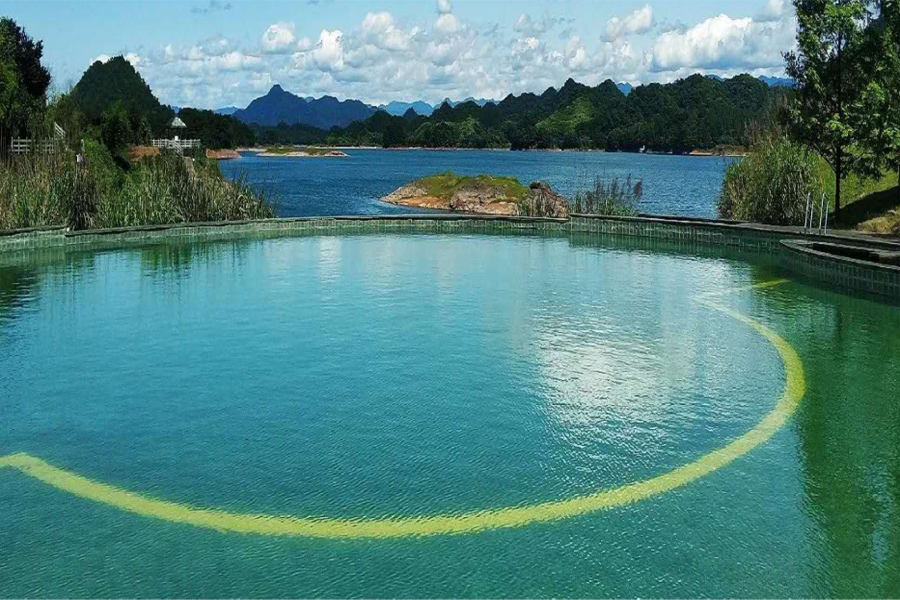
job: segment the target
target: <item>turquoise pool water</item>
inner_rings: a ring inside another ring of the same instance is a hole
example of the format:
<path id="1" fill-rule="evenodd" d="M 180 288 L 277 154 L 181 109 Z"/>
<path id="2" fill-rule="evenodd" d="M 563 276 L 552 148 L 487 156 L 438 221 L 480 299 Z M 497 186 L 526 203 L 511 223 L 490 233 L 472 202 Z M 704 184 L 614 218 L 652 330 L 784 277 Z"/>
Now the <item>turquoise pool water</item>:
<path id="1" fill-rule="evenodd" d="M 900 583 L 900 308 L 829 292 L 793 280 L 771 285 L 785 275 L 750 256 L 610 239 L 525 235 L 313 235 L 300 237 L 189 244 L 176 242 L 122 250 L 35 253 L 31 260 L 0 259 L 0 457 L 24 453 L 61 472 L 104 487 L 89 498 L 21 469 L 0 468 L 0 596 L 420 597 L 425 596 L 897 596 Z M 228 515 L 259 514 L 334 522 L 423 520 L 565 501 L 662 475 L 716 451 L 752 429 L 776 407 L 790 373 L 776 345 L 733 314 L 745 316 L 781 337 L 798 355 L 808 389 L 795 414 L 769 439 L 707 475 L 634 503 L 560 519 L 452 535 L 326 539 L 218 531 L 171 519 L 171 507 L 156 519 L 120 509 L 108 490 L 127 490 L 151 501 L 216 510 L 213 527 Z"/>

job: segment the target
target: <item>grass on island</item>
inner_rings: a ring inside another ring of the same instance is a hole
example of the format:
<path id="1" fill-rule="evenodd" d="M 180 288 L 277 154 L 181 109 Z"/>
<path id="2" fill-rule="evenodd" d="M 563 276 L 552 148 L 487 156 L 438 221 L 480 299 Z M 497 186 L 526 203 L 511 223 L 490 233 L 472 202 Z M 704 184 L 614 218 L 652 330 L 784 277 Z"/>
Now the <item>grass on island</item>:
<path id="1" fill-rule="evenodd" d="M 456 175 L 451 171 L 422 178 L 417 183 L 423 187 L 430 196 L 449 201 L 458 190 L 465 188 L 499 188 L 510 201 L 520 202 L 528 196 L 528 188 L 513 177 L 484 175 L 472 176 L 466 176 Z"/>

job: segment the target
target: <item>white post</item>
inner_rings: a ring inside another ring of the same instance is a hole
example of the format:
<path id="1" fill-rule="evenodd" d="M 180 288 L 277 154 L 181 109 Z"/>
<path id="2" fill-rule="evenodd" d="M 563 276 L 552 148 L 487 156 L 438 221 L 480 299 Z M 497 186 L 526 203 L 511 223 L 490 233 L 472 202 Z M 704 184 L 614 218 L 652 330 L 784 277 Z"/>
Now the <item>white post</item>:
<path id="1" fill-rule="evenodd" d="M 819 222 L 818 225 L 817 233 L 821 233 L 822 227 L 823 213 L 824 207 L 825 193 L 823 192 L 820 204 Z"/>
<path id="2" fill-rule="evenodd" d="M 806 202 L 806 206 L 804 216 L 804 233 L 808 233 L 810 216 L 809 213 L 810 208 L 811 192 L 808 192 Z"/>

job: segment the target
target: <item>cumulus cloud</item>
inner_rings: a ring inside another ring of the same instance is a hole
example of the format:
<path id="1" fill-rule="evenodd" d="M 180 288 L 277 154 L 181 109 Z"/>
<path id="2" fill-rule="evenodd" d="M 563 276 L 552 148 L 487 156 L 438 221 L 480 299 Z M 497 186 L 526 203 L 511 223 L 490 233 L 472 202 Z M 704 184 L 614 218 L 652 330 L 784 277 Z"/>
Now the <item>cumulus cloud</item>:
<path id="1" fill-rule="evenodd" d="M 318 42 L 310 54 L 315 64 L 321 69 L 325 71 L 334 71 L 342 69 L 344 65 L 343 34 L 340 30 L 336 30 L 330 31 L 324 28 L 320 34 Z"/>
<path id="2" fill-rule="evenodd" d="M 604 41 L 614 41 L 626 36 L 643 34 L 649 32 L 653 26 L 653 11 L 651 5 L 646 5 L 643 7 L 635 10 L 624 18 L 614 17 L 608 20 L 604 35 Z"/>
<path id="3" fill-rule="evenodd" d="M 448 14 L 452 12 L 452 5 L 450 0 L 438 0 L 437 5 L 439 14 Z"/>
<path id="4" fill-rule="evenodd" d="M 406 33 L 397 26 L 390 12 L 370 13 L 365 16 L 360 28 L 360 36 L 368 43 L 378 48 L 389 50 L 405 50 L 409 48 L 410 39 L 417 31 Z"/>
<path id="5" fill-rule="evenodd" d="M 263 51 L 269 53 L 277 53 L 290 51 L 293 47 L 296 39 L 295 34 L 295 24 L 292 22 L 279 22 L 269 26 L 263 35 L 261 43 Z"/>
<path id="6" fill-rule="evenodd" d="M 654 45 L 652 67 L 654 71 L 676 71 L 686 69 L 699 69 L 720 70 L 770 68 L 783 65 L 782 51 L 791 48 L 794 42 L 795 26 L 793 19 L 784 19 L 777 21 L 758 21 L 752 18 L 732 18 L 724 13 L 704 21 L 684 31 L 671 31 L 661 34 Z"/>

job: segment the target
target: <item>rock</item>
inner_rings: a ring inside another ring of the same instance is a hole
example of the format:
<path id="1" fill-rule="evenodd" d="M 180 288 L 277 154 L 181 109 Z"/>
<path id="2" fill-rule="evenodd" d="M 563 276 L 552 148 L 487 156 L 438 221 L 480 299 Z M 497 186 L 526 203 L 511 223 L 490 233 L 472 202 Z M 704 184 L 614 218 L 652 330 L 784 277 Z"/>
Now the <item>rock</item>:
<path id="1" fill-rule="evenodd" d="M 449 204 L 450 210 L 466 212 L 485 212 L 483 207 L 494 203 L 513 204 L 507 197 L 501 188 L 475 182 L 462 184 L 452 195 Z M 494 212 L 490 214 L 517 214 L 505 212 L 499 213 Z"/>

